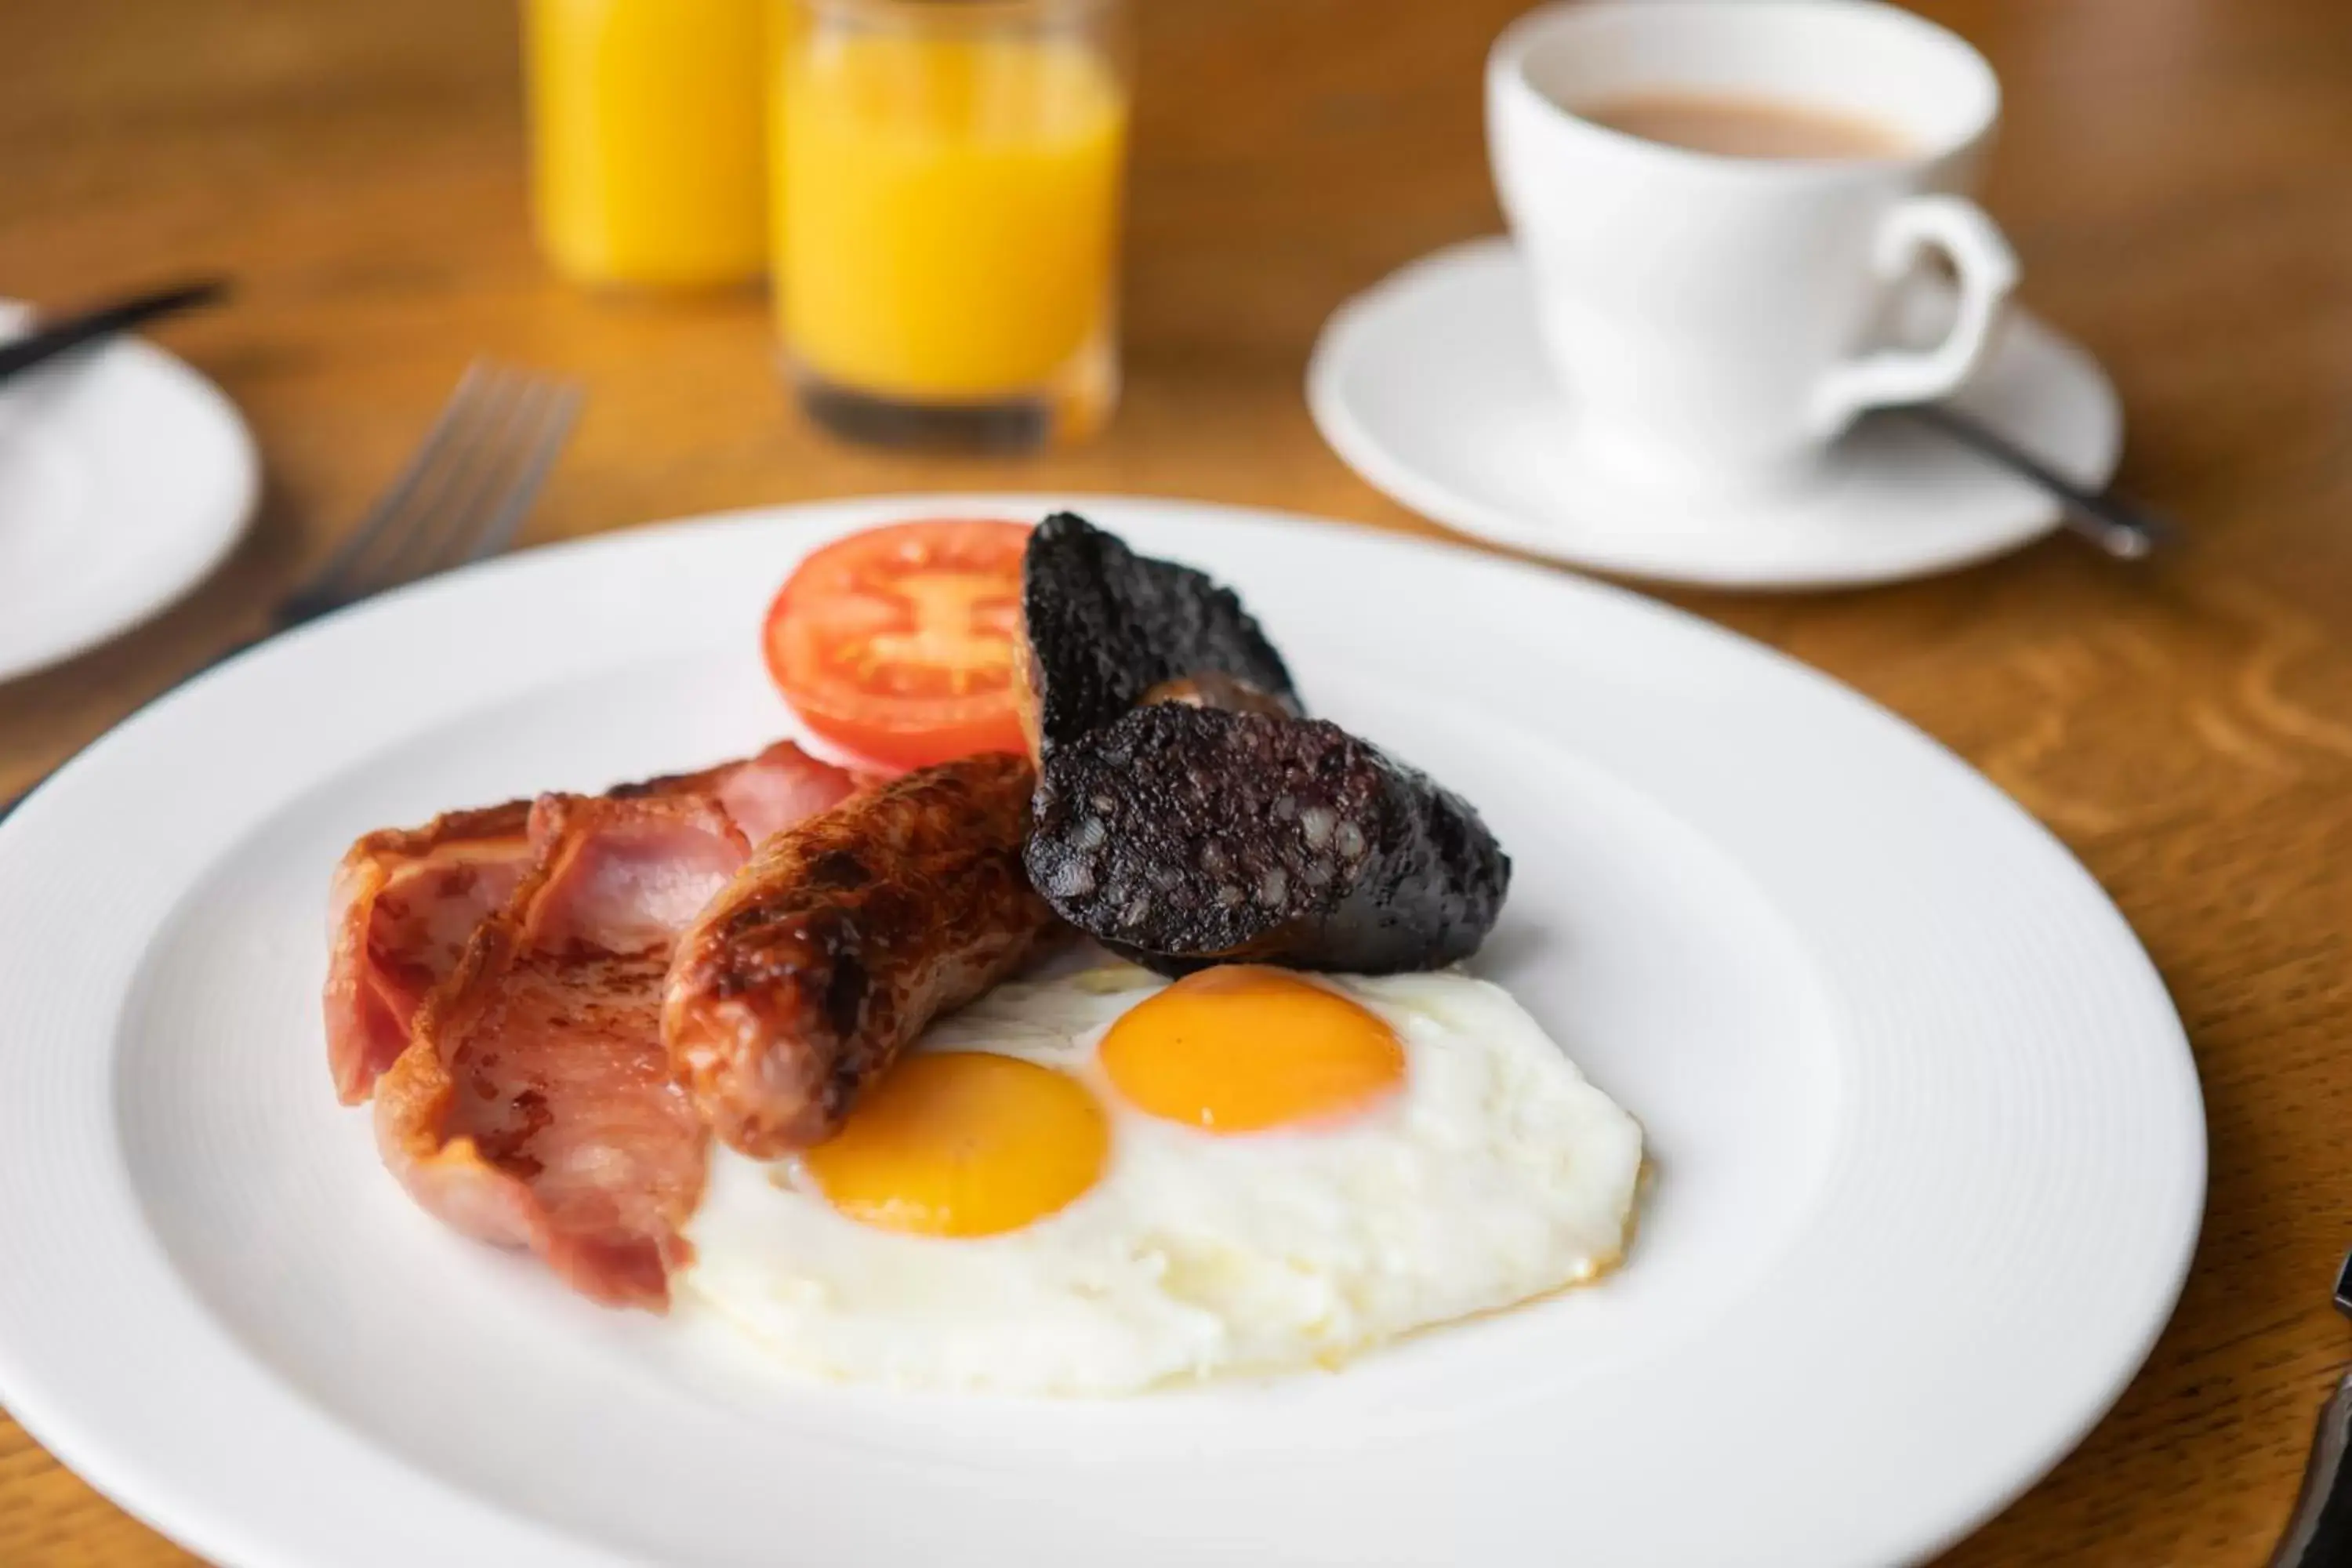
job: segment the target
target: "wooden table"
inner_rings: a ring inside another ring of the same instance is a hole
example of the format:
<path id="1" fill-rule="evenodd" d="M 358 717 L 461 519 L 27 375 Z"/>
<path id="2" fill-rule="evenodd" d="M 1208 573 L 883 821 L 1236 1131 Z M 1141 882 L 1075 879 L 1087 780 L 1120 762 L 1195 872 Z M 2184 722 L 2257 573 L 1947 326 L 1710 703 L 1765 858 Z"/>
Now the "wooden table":
<path id="1" fill-rule="evenodd" d="M 2011 103 L 1988 197 L 2026 262 L 2026 298 L 2100 354 L 2123 390 L 2131 431 L 2123 480 L 2189 522 L 2193 544 L 2153 568 L 2119 569 L 2060 539 L 1996 564 L 1911 586 L 1801 597 L 1668 596 L 1855 684 L 1966 755 L 2066 841 L 2120 902 L 2174 990 L 2203 1070 L 2213 1145 L 2209 1224 L 2179 1313 L 2121 1405 L 2051 1478 L 1948 1558 L 1953 1564 L 2252 1564 L 2262 1561 L 2295 1486 L 2316 1401 L 2352 1346 L 2324 1290 L 2352 1224 L 2352 24 L 2334 0 L 1941 0 L 1928 7 L 1992 57 Z M 241 280 L 236 308 L 163 334 L 242 405 L 267 456 L 268 501 L 246 546 L 191 600 L 132 637 L 0 692 L 0 795 L 34 778 L 210 653 L 246 633 L 386 477 L 471 356 L 486 352 L 579 375 L 592 391 L 585 424 L 532 523 L 543 539 L 719 508 L 865 491 L 984 487 L 1154 491 L 1286 507 L 1405 530 L 1426 528 L 1356 479 L 1315 437 L 1299 395 L 1304 356 L 1324 314 L 1396 264 L 1498 224 L 1482 160 L 1478 65 L 1515 0 L 1147 0 L 1130 237 L 1129 397 L 1110 434 L 1087 448 L 1021 461 L 913 458 L 833 446 L 798 420 L 774 378 L 760 300 L 593 299 L 550 280 L 526 234 L 512 8 L 476 0 L 11 0 L 0 8 L 0 290 L 60 303 L 206 266 Z M 0 1561 L 18 1568 L 186 1562 L 0 1420 Z"/>

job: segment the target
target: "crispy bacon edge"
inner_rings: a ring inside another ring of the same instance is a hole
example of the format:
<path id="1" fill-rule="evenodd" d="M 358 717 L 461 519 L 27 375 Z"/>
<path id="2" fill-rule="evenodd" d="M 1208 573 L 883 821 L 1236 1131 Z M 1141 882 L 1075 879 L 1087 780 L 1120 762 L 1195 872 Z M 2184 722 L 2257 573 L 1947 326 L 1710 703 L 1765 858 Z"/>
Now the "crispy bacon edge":
<path id="1" fill-rule="evenodd" d="M 723 842 L 733 864 L 749 857 L 750 844 L 714 798 L 690 795 L 627 798 L 542 797 L 532 816 L 541 849 L 532 870 L 505 908 L 482 923 L 457 970 L 420 1011 L 410 1045 L 380 1080 L 373 1110 L 379 1150 L 384 1162 L 419 1205 L 466 1236 L 537 1253 L 568 1286 L 604 1304 L 662 1310 L 667 1304 L 667 1274 L 691 1258 L 681 1231 L 699 1195 L 709 1136 L 674 1084 L 659 1074 L 659 1092 L 677 1096 L 676 1115 L 638 1106 L 624 1118 L 634 1138 L 676 1140 L 662 1149 L 631 1148 L 632 1169 L 675 1162 L 676 1190 L 666 1213 L 631 1216 L 644 1194 L 623 1193 L 606 1213 L 554 1210 L 537 1187 L 545 1173 L 529 1144 L 506 1153 L 448 1130 L 461 1089 L 452 1059 L 467 1044 L 487 1054 L 497 1043 L 470 1040 L 486 1010 L 502 1002 L 501 983 L 541 946 L 580 948 L 562 907 L 572 875 L 598 837 L 642 829 L 707 834 Z M 645 1052 L 657 1074 L 664 1059 L 656 1023 L 662 963 L 654 959 L 644 965 Z M 560 1097 L 543 1107 L 551 1124 L 595 1109 Z M 592 947 L 575 961 L 589 976 L 606 954 Z M 585 995 L 582 1014 L 593 1019 L 608 998 Z M 618 1092 L 636 1095 L 645 1089 L 624 1084 Z"/>
<path id="2" fill-rule="evenodd" d="M 330 963 L 323 1001 L 329 1063 L 339 1099 L 347 1105 L 365 1101 L 381 1076 L 407 1046 L 411 1024 L 419 1006 L 446 972 L 414 977 L 404 972 L 415 967 L 386 952 L 375 919 L 388 891 L 431 877 L 463 879 L 463 895 L 478 903 L 473 921 L 499 906 L 528 868 L 530 851 L 527 829 L 531 802 L 515 801 L 490 807 L 444 814 L 421 829 L 383 829 L 363 836 L 350 847 L 333 876 L 330 902 Z"/>
<path id="3" fill-rule="evenodd" d="M 332 878 L 329 917 L 330 965 L 323 998 L 329 1064 L 338 1096 L 345 1105 L 366 1101 L 380 1077 L 408 1045 L 411 1026 L 426 996 L 449 975 L 474 928 L 505 902 L 531 867 L 529 799 L 446 814 L 419 829 L 382 829 L 361 837 L 347 851 Z M 876 775 L 844 770 L 785 740 L 751 757 L 696 772 L 616 786 L 604 798 L 631 799 L 699 795 L 716 797 L 753 845 L 852 793 L 879 782 Z M 432 935 L 426 952 L 412 951 L 420 932 L 391 930 L 400 892 L 411 889 L 446 906 L 407 912 Z"/>
<path id="4" fill-rule="evenodd" d="M 681 1232 L 699 1196 L 709 1136 L 665 1075 L 661 1089 L 679 1096 L 674 1128 L 654 1126 L 654 1137 L 678 1136 L 675 1201 L 650 1223 L 622 1223 L 625 1200 L 608 1215 L 556 1213 L 533 1184 L 540 1172 L 528 1146 L 507 1163 L 471 1137 L 447 1135 L 459 1089 L 448 1049 L 495 997 L 499 980 L 546 935 L 572 940 L 561 927 L 566 879 L 599 836 L 648 826 L 704 833 L 725 842 L 725 868 L 710 879 L 714 891 L 756 843 L 877 782 L 875 775 L 841 769 L 783 742 L 744 762 L 621 787 L 595 797 L 557 795 L 443 816 L 425 828 L 372 833 L 356 843 L 337 871 L 327 1017 L 339 1091 L 347 1103 L 373 1095 L 380 1154 L 419 1205 L 465 1235 L 535 1252 L 570 1286 L 603 1304 L 664 1309 L 669 1272 L 690 1256 Z M 404 994 L 399 974 L 372 962 L 368 944 L 382 891 L 423 870 L 492 865 L 514 879 L 507 898 L 476 924 L 451 970 L 420 999 Z M 645 1052 L 656 1071 L 667 1062 L 657 1026 L 661 972 L 684 912 L 671 910 L 659 953 L 644 963 Z M 412 1014 L 395 1050 L 383 1050 L 403 1006 Z"/>

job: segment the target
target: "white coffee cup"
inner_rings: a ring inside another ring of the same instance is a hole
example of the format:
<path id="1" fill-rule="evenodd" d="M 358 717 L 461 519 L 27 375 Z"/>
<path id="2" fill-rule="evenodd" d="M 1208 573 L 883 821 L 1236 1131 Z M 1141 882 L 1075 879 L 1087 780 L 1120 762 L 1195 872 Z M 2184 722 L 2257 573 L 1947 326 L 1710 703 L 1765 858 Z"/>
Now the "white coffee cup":
<path id="1" fill-rule="evenodd" d="M 1950 32 L 1872 0 L 1580 0 L 1536 11 L 1508 27 L 1491 51 L 1487 77 L 1489 151 L 1501 199 L 1531 279 L 1547 349 L 1569 395 L 1572 423 L 1562 434 L 1580 461 L 1677 489 L 1733 489 L 1793 479 L 1863 410 L 1936 398 L 1957 389 L 1982 361 L 2018 268 L 1993 221 L 1962 195 L 1999 116 L 1999 84 L 1982 57 Z M 1652 92 L 1766 101 L 1863 119 L 1895 132 L 1906 151 L 1893 157 L 1789 160 L 1700 153 L 1630 135 L 1580 118 L 1576 110 Z M 1891 295 L 1928 251 L 1942 251 L 1958 275 L 1958 307 L 1940 343 L 1919 351 L 1867 346 Z"/>

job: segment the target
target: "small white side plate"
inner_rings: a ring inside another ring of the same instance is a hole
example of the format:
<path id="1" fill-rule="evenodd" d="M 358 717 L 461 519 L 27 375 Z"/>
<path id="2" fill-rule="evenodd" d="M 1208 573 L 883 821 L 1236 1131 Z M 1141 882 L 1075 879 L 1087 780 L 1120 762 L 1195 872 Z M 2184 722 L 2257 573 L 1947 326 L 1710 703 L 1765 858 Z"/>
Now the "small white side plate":
<path id="1" fill-rule="evenodd" d="M 1937 573 L 2006 552 L 2048 533 L 2060 517 L 2055 503 L 2037 488 L 1937 435 L 1881 416 L 1856 426 L 1805 482 L 1777 492 L 1705 500 L 1654 494 L 1571 463 L 1560 436 L 1571 416 L 1541 348 L 1526 273 L 1509 240 L 1496 237 L 1458 245 L 1415 262 L 1343 306 L 1326 325 L 1307 372 L 1308 402 L 1320 432 L 1351 468 L 1400 503 L 1466 534 L 1587 568 L 1652 580 L 1753 589 L 1817 588 L 1883 582 Z M 1991 360 L 1955 403 L 2076 481 L 2096 487 L 2112 475 L 2121 446 L 2121 414 L 2111 384 L 2088 353 L 2022 310 L 2012 307 Z"/>
<path id="2" fill-rule="evenodd" d="M 258 489 L 258 465 L 251 436 L 232 405 L 213 384 L 173 356 L 142 341 L 124 336 L 53 361 L 0 385 L 0 681 L 30 673 L 88 649 L 152 616 L 196 585 L 226 556 L 252 514 Z M 26 306 L 0 300 L 0 342 L 20 335 L 32 322 Z"/>

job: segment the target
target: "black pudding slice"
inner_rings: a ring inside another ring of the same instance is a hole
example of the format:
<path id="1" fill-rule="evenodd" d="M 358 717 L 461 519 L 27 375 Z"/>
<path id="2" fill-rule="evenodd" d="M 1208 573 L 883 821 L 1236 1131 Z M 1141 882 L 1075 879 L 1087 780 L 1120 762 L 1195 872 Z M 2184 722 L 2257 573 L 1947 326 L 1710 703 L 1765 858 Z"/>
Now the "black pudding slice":
<path id="1" fill-rule="evenodd" d="M 1033 747 L 1041 756 L 1114 720 L 1140 702 L 1170 700 L 1295 713 L 1303 711 L 1283 660 L 1234 593 L 1196 570 L 1136 554 L 1118 538 L 1067 512 L 1050 515 L 1033 531 L 1024 556 L 1022 646 Z"/>
<path id="2" fill-rule="evenodd" d="M 1058 747 L 1043 767 L 1024 859 L 1033 882 L 1063 918 L 1111 948 L 1169 975 L 1244 959 L 1308 969 L 1372 973 L 1435 968 L 1474 953 L 1498 916 L 1507 891 L 1511 864 L 1470 804 L 1330 722 L 1162 703 L 1136 709 Z"/>

